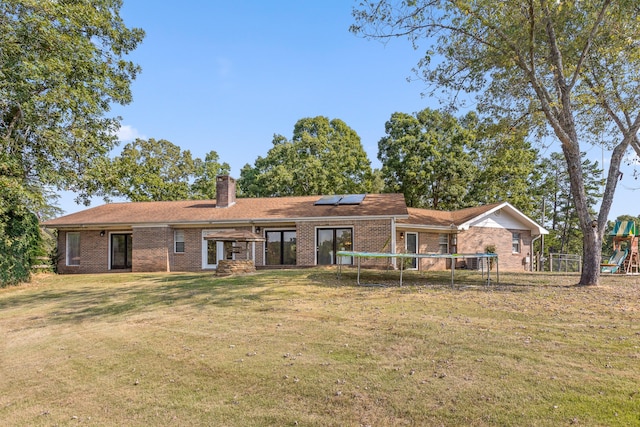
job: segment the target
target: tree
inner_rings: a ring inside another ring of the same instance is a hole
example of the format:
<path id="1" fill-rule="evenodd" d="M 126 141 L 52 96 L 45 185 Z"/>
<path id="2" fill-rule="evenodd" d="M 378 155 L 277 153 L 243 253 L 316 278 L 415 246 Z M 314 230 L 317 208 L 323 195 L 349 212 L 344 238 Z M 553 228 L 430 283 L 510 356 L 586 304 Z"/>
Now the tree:
<path id="1" fill-rule="evenodd" d="M 294 127 L 293 136 L 291 142 L 281 135 L 274 135 L 273 144 L 266 157 L 258 157 L 253 167 L 247 164 L 242 169 L 238 184 L 244 196 L 254 197 L 289 196 L 309 195 L 366 193 L 371 191 L 373 177 L 370 164 L 357 133 L 339 119 L 330 120 L 322 115 L 314 118 L 304 118 L 299 120 Z"/>
<path id="2" fill-rule="evenodd" d="M 141 42 L 144 35 L 143 30 L 126 27 L 119 15 L 121 0 L 62 1 L 4 0 L 0 4 L 0 167 L 2 183 L 0 205 L 4 206 L 0 221 L 3 239 L 0 256 L 3 261 L 2 274 L 8 271 L 29 271 L 28 249 L 22 257 L 11 251 L 19 247 L 27 248 L 34 213 L 43 219 L 52 214 L 52 192 L 56 189 L 72 190 L 79 194 L 79 200 L 87 202 L 89 197 L 103 190 L 101 178 L 93 167 L 96 159 L 104 159 L 115 144 L 118 119 L 106 117 L 112 103 L 127 104 L 131 99 L 130 84 L 140 70 L 138 66 L 123 58 Z"/>
<path id="3" fill-rule="evenodd" d="M 198 158 L 194 159 L 194 173 L 195 179 L 191 187 L 191 198 L 198 199 L 216 199 L 216 176 L 221 175 L 230 174 L 230 166 L 227 162 L 219 163 L 219 157 L 217 152 L 212 150 L 206 154 L 204 161 Z"/>
<path id="4" fill-rule="evenodd" d="M 630 146 L 640 155 L 640 142 L 637 135 L 640 124 L 640 81 L 636 78 L 640 63 L 640 23 L 636 0 L 585 0 L 581 1 L 517 0 L 504 1 L 484 0 L 421 0 L 403 1 L 382 0 L 362 3 L 354 13 L 356 22 L 350 30 L 368 37 L 379 38 L 406 36 L 417 46 L 424 41 L 430 46 L 418 66 L 422 77 L 431 85 L 432 93 L 437 89 L 449 91 L 454 95 L 462 91 L 477 94 L 480 108 L 497 114 L 524 117 L 544 131 L 550 129 L 560 142 L 569 173 L 572 195 L 583 236 L 584 265 L 579 285 L 595 285 L 599 283 L 602 240 L 618 180 L 621 162 Z M 594 224 L 585 187 L 580 145 L 601 135 L 606 135 L 611 151 L 611 159 L 600 210 Z M 434 64 L 432 58 L 444 59 Z"/>
<path id="5" fill-rule="evenodd" d="M 462 127 L 456 118 L 450 114 L 430 109 L 426 109 L 416 114 L 394 113 L 385 125 L 386 136 L 378 142 L 378 158 L 382 163 L 382 172 L 386 191 L 403 193 L 408 206 L 447 210 L 463 207 L 470 183 L 475 175 L 475 170 L 469 150 L 469 144 L 474 141 L 472 132 Z"/>
<path id="6" fill-rule="evenodd" d="M 540 170 L 538 153 L 526 139 L 526 131 L 513 126 L 505 120 L 495 122 L 491 120 L 484 120 L 476 125 L 476 137 L 472 150 L 476 172 L 475 179 L 469 183 L 469 191 L 466 204 L 470 206 L 507 201 L 530 217 L 536 217 L 542 198 L 542 190 L 535 184 L 539 180 Z"/>
<path id="7" fill-rule="evenodd" d="M 100 174 L 105 182 L 107 195 L 126 198 L 131 201 L 158 201 L 196 199 L 214 199 L 216 195 L 216 176 L 229 173 L 230 167 L 226 162 L 221 164 L 217 152 L 213 150 L 207 153 L 204 161 L 198 158 L 193 159 L 189 150 L 183 150 L 178 146 L 164 139 L 157 140 L 152 138 L 147 140 L 138 139 L 126 145 L 119 156 L 95 166 L 95 170 L 101 169 Z"/>
<path id="8" fill-rule="evenodd" d="M 568 171 L 562 153 L 552 153 L 549 158 L 543 159 L 540 165 L 540 169 L 543 175 L 541 189 L 544 193 L 546 209 L 545 214 L 550 234 L 546 239 L 546 246 L 548 250 L 558 253 L 579 253 L 582 248 L 583 233 L 579 226 L 579 219 L 572 199 Z M 582 167 L 584 175 L 585 187 L 589 205 L 593 207 L 601 196 L 602 177 L 602 170 L 597 162 L 592 162 L 583 155 Z M 592 215 L 596 214 L 592 210 Z"/>
<path id="9" fill-rule="evenodd" d="M 0 150 L 9 158 L 19 163 L 14 176 L 27 193 L 20 198 L 43 206 L 47 201 L 42 193 L 44 188 L 52 187 L 78 192 L 80 200 L 87 201 L 89 196 L 101 191 L 91 167 L 95 159 L 105 157 L 117 142 L 115 135 L 119 125 L 118 119 L 105 117 L 112 103 L 127 104 L 131 99 L 130 84 L 140 70 L 138 66 L 123 58 L 143 40 L 144 32 L 140 29 L 126 27 L 119 15 L 122 0 L 56 1 L 7 0 L 0 3 L 0 146 Z"/>

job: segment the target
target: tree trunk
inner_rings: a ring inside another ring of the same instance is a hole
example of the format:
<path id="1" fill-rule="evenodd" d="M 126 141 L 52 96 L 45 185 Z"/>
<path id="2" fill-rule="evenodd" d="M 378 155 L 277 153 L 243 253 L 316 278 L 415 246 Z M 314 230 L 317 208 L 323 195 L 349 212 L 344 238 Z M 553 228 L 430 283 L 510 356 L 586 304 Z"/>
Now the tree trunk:
<path id="1" fill-rule="evenodd" d="M 597 228 L 590 227 L 588 230 L 583 230 L 583 266 L 581 276 L 578 285 L 581 286 L 590 286 L 599 284 L 602 244 Z"/>

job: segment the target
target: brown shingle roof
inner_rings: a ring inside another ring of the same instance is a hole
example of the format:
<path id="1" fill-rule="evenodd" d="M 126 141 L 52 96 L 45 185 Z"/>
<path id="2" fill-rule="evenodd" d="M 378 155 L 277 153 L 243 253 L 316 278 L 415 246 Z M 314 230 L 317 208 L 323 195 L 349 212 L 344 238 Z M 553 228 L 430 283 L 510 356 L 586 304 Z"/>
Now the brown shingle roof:
<path id="1" fill-rule="evenodd" d="M 360 205 L 327 205 L 319 206 L 313 205 L 321 196 L 282 197 L 274 198 L 245 198 L 237 199 L 235 204 L 226 208 L 216 208 L 215 200 L 195 200 L 177 201 L 112 203 L 95 207 L 47 221 L 43 225 L 52 228 L 82 226 L 99 226 L 149 224 L 177 224 L 223 222 L 276 221 L 321 218 L 360 217 L 408 217 L 407 208 L 402 194 L 368 194 Z"/>
<path id="2" fill-rule="evenodd" d="M 402 219 L 398 220 L 398 224 L 417 225 L 426 225 L 438 227 L 449 227 L 452 223 L 457 226 L 466 222 L 500 205 L 502 203 L 496 203 L 488 205 L 468 208 L 457 211 L 443 211 L 418 208 L 407 208 L 409 215 L 409 219 Z"/>

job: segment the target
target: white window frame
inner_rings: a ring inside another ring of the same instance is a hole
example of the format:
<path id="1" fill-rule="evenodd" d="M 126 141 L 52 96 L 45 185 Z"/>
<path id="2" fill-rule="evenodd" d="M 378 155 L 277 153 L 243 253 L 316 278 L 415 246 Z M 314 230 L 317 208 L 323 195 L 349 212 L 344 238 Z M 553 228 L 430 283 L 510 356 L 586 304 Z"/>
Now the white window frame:
<path id="1" fill-rule="evenodd" d="M 174 230 L 174 253 L 185 253 L 185 235 L 184 230 Z M 178 250 L 178 244 L 182 242 L 182 250 Z"/>
<path id="2" fill-rule="evenodd" d="M 80 232 L 66 232 L 66 244 L 65 248 L 66 256 L 66 266 L 73 267 L 79 267 L 81 260 L 81 249 Z M 72 244 L 70 241 L 70 237 L 77 237 L 77 249 L 76 247 L 77 255 L 77 263 L 72 263 L 72 254 L 70 248 Z"/>
<path id="3" fill-rule="evenodd" d="M 522 248 L 521 239 L 521 233 L 519 232 L 512 232 L 512 252 L 513 254 L 517 254 L 521 253 L 521 246 Z"/>
<path id="4" fill-rule="evenodd" d="M 449 234 L 445 233 L 440 233 L 439 236 L 438 249 L 438 253 L 441 254 L 448 254 L 449 252 Z M 444 252 L 442 250 L 444 245 L 446 248 Z"/>

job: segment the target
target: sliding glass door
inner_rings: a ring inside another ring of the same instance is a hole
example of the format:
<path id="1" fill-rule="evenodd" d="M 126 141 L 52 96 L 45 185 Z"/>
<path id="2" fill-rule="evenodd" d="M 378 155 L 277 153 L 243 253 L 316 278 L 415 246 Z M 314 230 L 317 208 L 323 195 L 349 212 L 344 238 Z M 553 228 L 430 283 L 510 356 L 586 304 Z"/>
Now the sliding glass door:
<path id="1" fill-rule="evenodd" d="M 296 231 L 266 231 L 265 235 L 266 239 L 265 255 L 266 265 L 296 265 Z"/>
<path id="2" fill-rule="evenodd" d="M 130 269 L 132 266 L 132 234 L 114 234 L 116 233 L 110 235 L 111 239 L 111 262 L 110 269 Z"/>
<path id="3" fill-rule="evenodd" d="M 352 228 L 322 228 L 317 230 L 317 265 L 332 265 L 338 263 L 338 258 L 336 254 L 339 251 L 351 251 L 353 247 Z M 344 256 L 339 260 L 341 264 L 352 264 L 352 257 Z"/>

